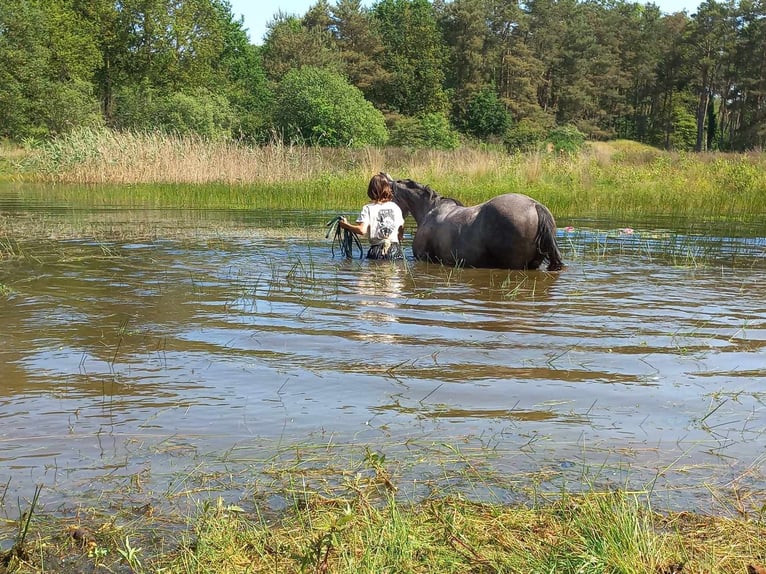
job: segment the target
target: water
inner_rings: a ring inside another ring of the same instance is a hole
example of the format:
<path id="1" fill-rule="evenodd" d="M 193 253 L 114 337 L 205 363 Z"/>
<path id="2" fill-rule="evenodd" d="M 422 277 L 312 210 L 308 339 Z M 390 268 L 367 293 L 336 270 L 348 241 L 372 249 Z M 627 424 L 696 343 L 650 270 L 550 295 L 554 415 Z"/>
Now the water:
<path id="1" fill-rule="evenodd" d="M 15 516 L 19 501 L 42 483 L 47 506 L 84 504 L 105 490 L 130 499 L 178 497 L 190 493 L 243 493 L 264 471 L 297 458 L 319 467 L 358 461 L 368 449 L 385 454 L 400 483 L 417 495 L 419 485 L 442 482 L 508 500 L 515 495 L 508 486 L 494 490 L 465 477 L 470 469 L 554 489 L 563 484 L 655 489 L 668 505 L 707 506 L 711 490 L 763 492 L 766 443 L 766 241 L 763 229 L 738 227 L 737 234 L 656 220 L 634 223 L 589 220 L 560 222 L 559 239 L 569 268 L 558 274 L 446 268 L 412 261 L 395 265 L 334 258 L 323 226 L 330 214 L 85 209 L 27 204 L 8 194 L 0 205 L 0 489 L 5 513 Z"/>

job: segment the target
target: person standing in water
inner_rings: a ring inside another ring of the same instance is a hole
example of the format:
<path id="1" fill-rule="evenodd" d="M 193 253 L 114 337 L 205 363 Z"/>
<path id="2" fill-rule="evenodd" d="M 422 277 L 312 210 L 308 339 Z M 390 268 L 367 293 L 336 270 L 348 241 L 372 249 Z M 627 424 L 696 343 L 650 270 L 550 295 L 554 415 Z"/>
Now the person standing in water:
<path id="1" fill-rule="evenodd" d="M 343 216 L 339 221 L 339 226 L 358 235 L 363 235 L 368 237 L 370 245 L 367 255 L 367 259 L 390 260 L 400 260 L 404 258 L 401 243 L 403 237 L 404 223 L 402 212 L 398 205 L 393 202 L 393 189 L 389 177 L 384 173 L 378 173 L 371 178 L 368 187 L 367 194 L 371 202 L 363 206 L 355 224 L 351 224 Z"/>

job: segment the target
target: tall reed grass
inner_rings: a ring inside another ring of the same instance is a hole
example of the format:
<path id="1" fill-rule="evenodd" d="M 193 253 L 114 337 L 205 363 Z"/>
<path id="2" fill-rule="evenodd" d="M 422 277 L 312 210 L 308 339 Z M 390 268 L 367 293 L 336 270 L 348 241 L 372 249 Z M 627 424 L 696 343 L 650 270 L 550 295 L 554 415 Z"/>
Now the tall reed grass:
<path id="1" fill-rule="evenodd" d="M 633 142 L 592 143 L 580 154 L 560 155 L 546 153 L 510 154 L 498 149 L 466 147 L 453 151 L 427 150 L 413 151 L 399 148 L 335 149 L 286 145 L 277 141 L 261 147 L 228 140 L 207 141 L 200 138 L 83 129 L 38 147 L 27 157 L 26 168 L 32 179 L 60 183 L 130 185 L 139 186 L 113 194 L 109 201 L 134 203 L 138 200 L 169 205 L 264 207 L 331 209 L 356 205 L 363 199 L 367 181 L 371 174 L 384 170 L 399 178 L 410 178 L 429 184 L 442 194 L 456 197 L 469 204 L 481 202 L 495 195 L 508 192 L 527 193 L 547 205 L 557 217 L 629 214 L 674 214 L 727 218 L 755 218 L 766 213 L 766 154 L 689 154 L 664 152 Z M 91 188 L 84 193 L 89 198 L 99 195 Z"/>

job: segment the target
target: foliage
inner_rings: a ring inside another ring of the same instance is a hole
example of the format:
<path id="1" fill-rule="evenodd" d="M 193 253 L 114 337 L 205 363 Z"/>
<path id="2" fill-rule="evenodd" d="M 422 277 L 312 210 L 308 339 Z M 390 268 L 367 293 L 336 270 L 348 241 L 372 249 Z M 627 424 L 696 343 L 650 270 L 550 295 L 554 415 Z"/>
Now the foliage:
<path id="1" fill-rule="evenodd" d="M 318 26 L 308 26 L 297 17 L 281 15 L 270 24 L 268 34 L 262 49 L 266 72 L 270 80 L 277 82 L 291 70 L 307 66 L 337 71 L 341 70 L 341 63 L 338 51 L 333 44 L 329 32 Z"/>
<path id="2" fill-rule="evenodd" d="M 117 95 L 118 104 L 114 120 L 117 126 L 123 129 L 143 131 L 159 130 L 167 133 L 186 134 L 194 134 L 213 139 L 229 136 L 234 118 L 228 100 L 224 97 L 201 88 L 187 92 L 158 93 L 150 89 L 127 89 Z"/>
<path id="3" fill-rule="evenodd" d="M 38 1 L 18 2 L 2 0 L 0 4 L 0 136 L 21 139 L 27 137 L 42 137 L 63 132 L 77 124 L 99 124 L 98 104 L 89 80 L 99 60 L 99 55 L 91 37 L 92 27 L 61 1 L 53 1 L 47 4 Z"/>
<path id="4" fill-rule="evenodd" d="M 548 129 L 545 124 L 529 119 L 524 119 L 509 128 L 504 135 L 503 143 L 508 151 L 513 152 L 525 152 L 539 150 L 543 145 L 548 133 Z"/>
<path id="5" fill-rule="evenodd" d="M 337 73 L 312 67 L 289 70 L 276 89 L 276 111 L 274 116 L 275 124 L 285 138 L 309 143 L 313 145 L 361 147 L 367 145 L 382 145 L 388 139 L 383 115 L 365 100 L 360 90 L 350 84 Z"/>
<path id="6" fill-rule="evenodd" d="M 227 0 L 0 0 L 0 136 L 20 141 L 26 138 L 50 138 L 80 127 L 140 125 L 144 128 L 222 134 L 263 144 L 274 131 L 301 120 L 275 119 L 274 89 L 289 72 L 306 66 L 338 73 L 382 113 L 413 118 L 448 112 L 460 132 L 488 142 L 503 136 L 509 149 L 529 149 L 541 144 L 538 132 L 553 119 L 558 126 L 574 125 L 590 140 L 629 138 L 667 149 L 704 151 L 710 149 L 741 151 L 766 147 L 766 63 L 766 7 L 761 0 L 703 1 L 696 11 L 665 14 L 655 5 L 618 0 L 611 2 L 533 0 L 524 4 L 478 0 L 380 0 L 367 9 L 360 0 L 319 0 L 303 16 L 277 13 L 259 47 L 252 44 Z M 203 119 L 205 107 L 221 105 L 222 117 Z"/>
<path id="7" fill-rule="evenodd" d="M 231 20 L 221 6 L 221 18 L 227 27 L 222 54 L 222 66 L 227 72 L 227 80 L 224 91 L 219 90 L 214 93 L 225 94 L 229 102 L 233 116 L 232 135 L 237 139 L 244 139 L 250 141 L 264 141 L 270 129 L 271 110 L 273 103 L 273 94 L 263 67 L 262 50 L 250 43 L 240 21 Z"/>
<path id="8" fill-rule="evenodd" d="M 546 137 L 546 141 L 552 145 L 554 150 L 558 152 L 570 153 L 574 153 L 580 150 L 583 146 L 585 142 L 585 135 L 573 125 L 569 124 L 562 126 L 558 126 L 551 130 Z"/>
<path id="9" fill-rule="evenodd" d="M 496 92 L 488 87 L 484 87 L 473 95 L 468 101 L 464 110 L 458 112 L 458 124 L 463 132 L 481 139 L 503 135 L 511 124 L 511 117 L 505 106 L 498 96 Z"/>
<path id="10" fill-rule="evenodd" d="M 682 151 L 689 151 L 695 149 L 697 133 L 697 123 L 694 115 L 687 108 L 679 104 L 673 108 L 672 115 L 672 120 L 673 130 L 669 135 L 669 145 L 670 149 Z"/>
<path id="11" fill-rule="evenodd" d="M 412 117 L 404 116 L 396 118 L 391 129 L 390 145 L 416 149 L 429 148 L 447 150 L 455 149 L 460 145 L 459 134 L 452 128 L 446 115 L 442 113 L 430 113 Z"/>
<path id="12" fill-rule="evenodd" d="M 383 66 L 391 75 L 391 79 L 372 96 L 379 106 L 385 107 L 403 115 L 414 115 L 441 112 L 447 110 L 447 97 L 443 86 L 445 74 L 446 52 L 433 7 L 428 0 L 382 0 L 373 7 L 373 13 L 385 47 L 383 54 Z"/>

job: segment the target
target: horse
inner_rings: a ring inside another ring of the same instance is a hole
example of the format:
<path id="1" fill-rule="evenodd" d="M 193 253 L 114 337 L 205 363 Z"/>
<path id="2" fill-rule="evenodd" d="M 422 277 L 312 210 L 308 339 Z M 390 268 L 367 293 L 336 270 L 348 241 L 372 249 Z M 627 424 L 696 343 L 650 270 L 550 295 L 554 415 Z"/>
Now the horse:
<path id="1" fill-rule="evenodd" d="M 468 207 L 455 199 L 441 196 L 430 187 L 409 179 L 391 180 L 395 201 L 402 210 L 404 216 L 411 214 L 417 223 L 417 230 L 412 244 L 413 254 L 416 259 L 457 266 L 534 270 L 547 260 L 547 271 L 559 271 L 564 267 L 555 236 L 556 224 L 551 212 L 545 206 L 526 195 L 514 193 L 499 195 L 481 204 Z"/>

